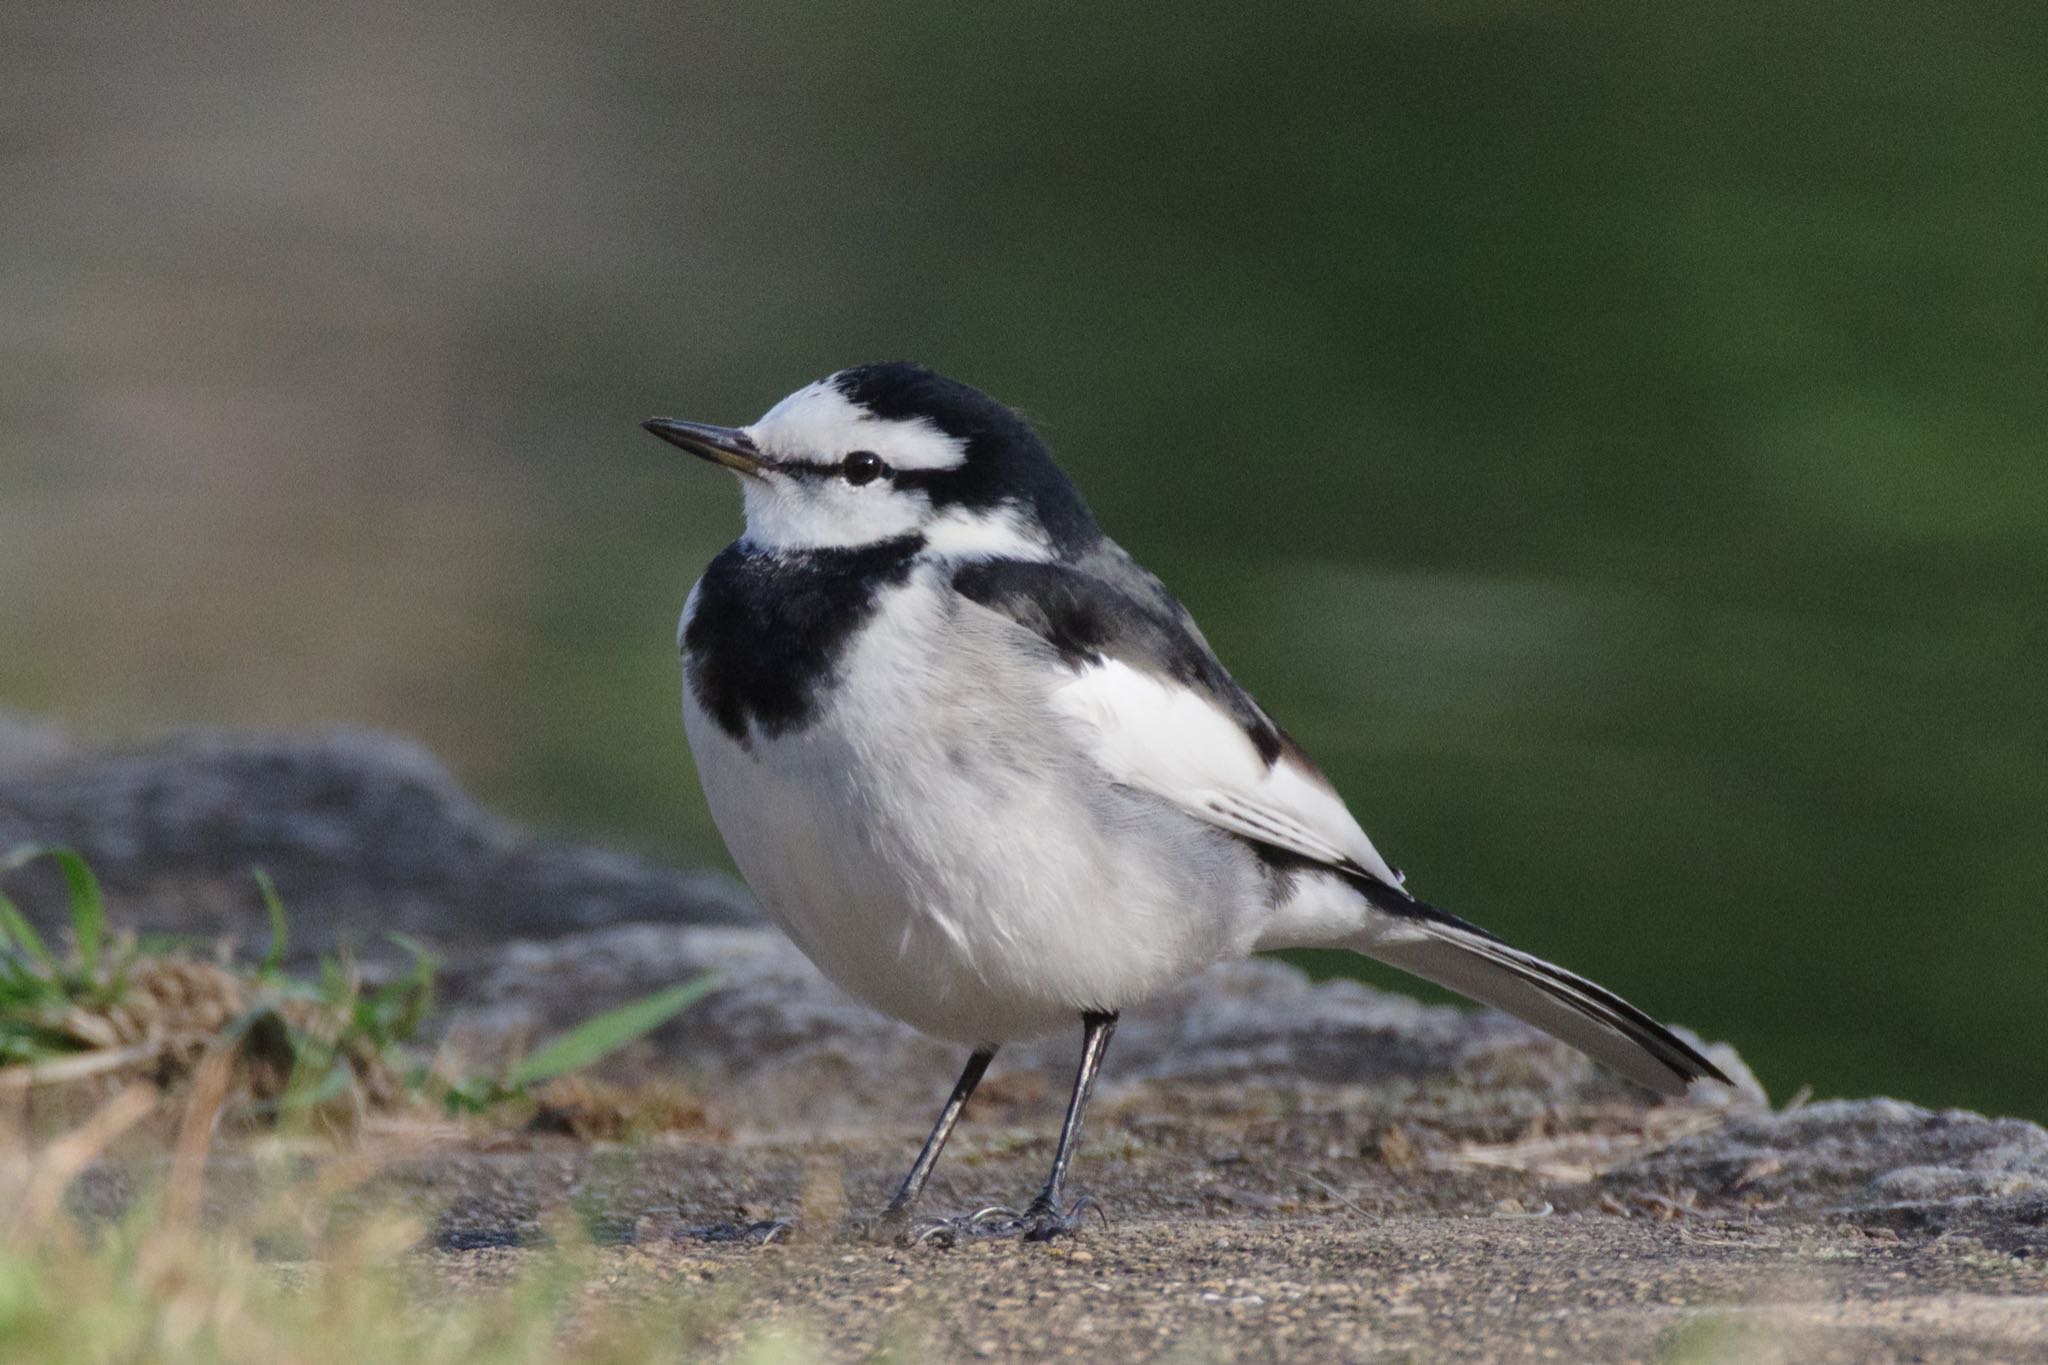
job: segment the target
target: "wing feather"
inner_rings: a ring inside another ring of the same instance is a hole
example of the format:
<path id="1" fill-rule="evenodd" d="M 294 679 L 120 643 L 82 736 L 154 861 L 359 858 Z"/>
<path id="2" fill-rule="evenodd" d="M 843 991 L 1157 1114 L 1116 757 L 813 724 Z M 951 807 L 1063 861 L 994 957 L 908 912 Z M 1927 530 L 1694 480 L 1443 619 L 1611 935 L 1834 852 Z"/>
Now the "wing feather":
<path id="1" fill-rule="evenodd" d="M 1106 539 L 1074 563 L 985 559 L 962 566 L 951 579 L 956 592 L 1035 636 L 1064 676 L 1053 692 L 1054 705 L 1084 728 L 1095 759 L 1113 780 L 1158 796 L 1197 818 L 1253 841 L 1398 890 L 1401 878 L 1380 856 L 1327 779 L 1226 671 L 1185 609 L 1157 579 Z"/>
<path id="2" fill-rule="evenodd" d="M 1400 882 L 1334 790 L 1289 747 L 1269 764 L 1240 724 L 1202 692 L 1114 658 L 1103 658 L 1083 666 L 1053 692 L 1054 705 L 1090 732 L 1094 759 L 1113 780 L 1163 798 L 1193 816 L 1244 837 L 1344 871 L 1362 873 L 1395 888 Z"/>

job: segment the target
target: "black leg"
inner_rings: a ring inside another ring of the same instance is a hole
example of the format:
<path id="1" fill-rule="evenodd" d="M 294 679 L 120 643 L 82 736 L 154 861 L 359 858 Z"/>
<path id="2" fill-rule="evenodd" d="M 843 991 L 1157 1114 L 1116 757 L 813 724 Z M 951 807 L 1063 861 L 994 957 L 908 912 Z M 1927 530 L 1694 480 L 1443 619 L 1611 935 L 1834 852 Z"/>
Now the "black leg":
<path id="1" fill-rule="evenodd" d="M 904 1222 L 923 1189 L 966 1104 L 978 1085 L 996 1053 L 996 1047 L 985 1047 L 972 1054 L 922 1149 L 898 1191 L 881 1214 L 885 1224 L 899 1226 Z"/>
<path id="2" fill-rule="evenodd" d="M 1118 1020 L 1116 1012 L 1092 1012 L 1083 1015 L 1084 1035 L 1083 1049 L 1070 1101 L 1047 1183 L 1025 1212 L 1025 1241 L 1046 1241 L 1073 1231 L 1076 1210 L 1062 1210 L 1065 1177 L 1079 1138 L 1084 1110 Z"/>

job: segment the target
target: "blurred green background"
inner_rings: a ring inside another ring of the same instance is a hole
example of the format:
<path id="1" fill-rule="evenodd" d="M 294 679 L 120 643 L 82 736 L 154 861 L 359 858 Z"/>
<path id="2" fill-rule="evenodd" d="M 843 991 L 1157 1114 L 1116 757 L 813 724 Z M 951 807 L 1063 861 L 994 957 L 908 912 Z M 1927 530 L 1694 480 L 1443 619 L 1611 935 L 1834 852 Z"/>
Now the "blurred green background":
<path id="1" fill-rule="evenodd" d="M 528 820 L 677 858 L 721 860 L 680 735 L 672 623 L 689 581 L 739 523 L 730 482 L 639 433 L 650 413 L 743 422 L 797 384 L 856 360 L 914 356 L 1030 412 L 1116 535 L 1184 595 L 1232 667 L 1317 756 L 1422 893 L 1742 1050 L 1776 1094 L 1881 1092 L 2048 1118 L 2042 1051 L 2048 913 L 2048 17 L 2038 5 L 1457 3 L 1243 7 L 819 5 L 168 6 L 16 0 L 0 22 L 0 694 L 109 740 L 180 726 L 367 723 L 419 734 L 490 800 Z"/>

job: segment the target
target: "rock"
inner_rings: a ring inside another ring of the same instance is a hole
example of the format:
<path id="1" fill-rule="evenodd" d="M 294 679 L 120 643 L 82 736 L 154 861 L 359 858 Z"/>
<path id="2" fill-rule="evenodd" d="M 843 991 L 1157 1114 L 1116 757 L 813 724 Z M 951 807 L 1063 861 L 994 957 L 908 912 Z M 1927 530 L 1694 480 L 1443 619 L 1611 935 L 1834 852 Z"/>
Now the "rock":
<path id="1" fill-rule="evenodd" d="M 0 706 L 0 779 L 10 776 L 23 776 L 53 768 L 72 752 L 69 738 L 61 727 Z"/>
<path id="2" fill-rule="evenodd" d="M 415 743 L 373 732 L 347 730 L 312 736 L 198 736 L 141 752 L 64 758 L 45 741 L 11 743 L 28 760 L 0 766 L 0 850 L 25 842 L 69 844 L 86 856 L 107 888 L 114 921 L 123 928 L 264 943 L 270 930 L 249 869 L 260 865 L 273 877 L 290 911 L 292 957 L 299 963 L 346 943 L 372 957 L 394 953 L 385 936 L 394 929 L 446 948 L 474 947 L 518 936 L 549 935 L 632 921 L 740 923 L 755 915 L 741 888 L 720 875 L 672 870 L 612 851 L 534 840 L 474 802 L 427 751 Z M 63 921 L 59 880 L 45 867 L 11 875 L 7 888 L 44 927 Z M 4 733 L 35 733 L 14 720 Z"/>
<path id="3" fill-rule="evenodd" d="M 1599 1191 L 1624 1198 L 1692 1194 L 1705 1203 L 1769 1210 L 1777 1217 L 1826 1218 L 1920 1234 L 1969 1234 L 2008 1254 L 2048 1254 L 2048 1130 L 2020 1120 L 1995 1120 L 1964 1111 L 1931 1111 L 1894 1099 L 1821 1102 L 1787 1111 L 1748 1113 L 1622 1166 L 1598 1182 Z"/>

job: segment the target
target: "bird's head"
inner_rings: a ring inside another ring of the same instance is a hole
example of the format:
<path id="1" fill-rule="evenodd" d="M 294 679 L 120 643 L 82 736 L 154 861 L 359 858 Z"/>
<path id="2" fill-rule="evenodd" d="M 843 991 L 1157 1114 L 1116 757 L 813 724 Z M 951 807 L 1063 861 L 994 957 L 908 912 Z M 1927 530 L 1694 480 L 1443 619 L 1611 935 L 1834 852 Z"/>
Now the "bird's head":
<path id="1" fill-rule="evenodd" d="M 770 551 L 860 547 L 916 534 L 941 553 L 1042 559 L 1084 547 L 1100 536 L 1082 498 L 1022 416 L 985 394 L 912 363 L 891 361 L 848 368 L 793 392 L 748 427 L 724 427 L 660 417 L 644 423 L 646 430 L 685 450 L 735 471 L 743 487 L 748 541 Z"/>

